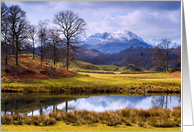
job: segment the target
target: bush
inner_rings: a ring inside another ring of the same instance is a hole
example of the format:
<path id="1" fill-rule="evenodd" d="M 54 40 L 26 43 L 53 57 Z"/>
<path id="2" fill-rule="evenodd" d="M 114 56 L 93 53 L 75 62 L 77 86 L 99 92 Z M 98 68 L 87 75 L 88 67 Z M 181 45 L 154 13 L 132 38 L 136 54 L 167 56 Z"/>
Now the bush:
<path id="1" fill-rule="evenodd" d="M 114 68 L 113 71 L 118 71 L 120 69 L 118 68 Z"/>
<path id="2" fill-rule="evenodd" d="M 181 71 L 181 67 L 176 67 L 178 68 L 174 68 L 168 71 L 170 72 L 170 73 L 178 71 L 182 72 Z"/>
<path id="3" fill-rule="evenodd" d="M 32 119 L 31 117 L 27 117 L 25 120 L 25 124 L 29 125 L 33 124 Z"/>
<path id="4" fill-rule="evenodd" d="M 75 123 L 77 120 L 76 116 L 74 116 L 72 112 L 68 112 L 68 114 L 67 112 L 63 118 L 64 121 L 67 122 L 71 123 Z"/>
<path id="5" fill-rule="evenodd" d="M 56 119 L 54 118 L 47 118 L 47 119 L 43 121 L 43 125 L 47 126 L 48 125 L 54 125 L 56 123 Z"/>
<path id="6" fill-rule="evenodd" d="M 131 126 L 133 124 L 131 122 L 127 120 L 126 122 L 125 120 L 125 125 L 127 126 Z"/>
<path id="7" fill-rule="evenodd" d="M 8 125 L 13 123 L 13 117 L 11 115 L 7 114 L 3 116 L 1 116 L 1 123 L 3 124 L 7 124 Z"/>
<path id="8" fill-rule="evenodd" d="M 130 69 L 132 71 L 144 71 L 143 68 L 140 67 L 133 64 L 128 64 L 130 65 L 126 65 L 124 68 L 124 70 L 129 70 Z"/>

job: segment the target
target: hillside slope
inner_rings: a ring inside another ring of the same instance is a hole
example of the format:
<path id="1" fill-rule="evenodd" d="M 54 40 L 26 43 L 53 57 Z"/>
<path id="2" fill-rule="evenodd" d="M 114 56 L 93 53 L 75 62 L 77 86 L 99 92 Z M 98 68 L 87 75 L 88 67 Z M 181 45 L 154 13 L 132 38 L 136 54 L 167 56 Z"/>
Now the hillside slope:
<path id="1" fill-rule="evenodd" d="M 37 79 L 44 79 L 57 78 L 71 76 L 75 75 L 75 72 L 67 70 L 63 68 L 57 67 L 53 65 L 46 62 L 43 62 L 42 66 L 42 70 L 40 67 L 40 58 L 31 59 L 33 58 L 31 56 L 23 55 L 18 55 L 19 65 L 20 66 L 15 66 L 15 56 L 11 55 L 9 56 L 8 57 L 8 67 L 7 65 L 8 72 L 5 72 L 6 67 L 5 64 L 5 59 L 4 61 L 5 56 L 1 56 L 1 79 L 2 81 L 6 81 L 7 80 L 20 82 L 28 80 Z M 48 64 L 49 66 L 46 65 Z M 40 72 L 41 71 L 43 72 Z"/>

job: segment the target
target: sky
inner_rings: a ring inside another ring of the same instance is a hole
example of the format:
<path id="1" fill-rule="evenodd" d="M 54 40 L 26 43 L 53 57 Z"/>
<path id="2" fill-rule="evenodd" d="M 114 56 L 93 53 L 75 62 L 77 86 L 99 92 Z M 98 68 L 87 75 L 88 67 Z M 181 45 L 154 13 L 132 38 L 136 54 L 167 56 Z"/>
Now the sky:
<path id="1" fill-rule="evenodd" d="M 5 3 L 8 7 L 12 5 L 19 5 L 22 9 L 22 10 L 26 11 L 27 18 L 31 23 L 37 25 L 39 20 L 43 20 L 48 19 L 50 20 L 50 25 L 52 26 L 56 25 L 52 23 L 54 15 L 61 11 L 66 10 L 71 10 L 78 14 L 79 17 L 84 19 L 87 24 L 86 36 L 89 36 L 95 33 L 111 32 L 127 30 L 132 32 L 139 36 L 143 39 L 149 39 L 158 38 L 160 39 L 165 38 L 170 39 L 174 42 L 181 44 L 181 1 L 5 1 Z"/>

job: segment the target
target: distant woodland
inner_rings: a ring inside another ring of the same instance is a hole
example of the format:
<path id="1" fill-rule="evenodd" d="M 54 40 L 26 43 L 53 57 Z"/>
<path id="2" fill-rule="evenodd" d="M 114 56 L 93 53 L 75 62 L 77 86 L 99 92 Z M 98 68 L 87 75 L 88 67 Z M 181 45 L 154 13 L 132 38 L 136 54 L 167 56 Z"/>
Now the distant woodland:
<path id="1" fill-rule="evenodd" d="M 80 60 L 92 63 L 93 64 L 100 65 L 113 64 L 119 66 L 124 66 L 128 64 L 133 64 L 141 67 L 148 70 L 152 68 L 153 68 L 156 70 L 160 70 L 160 68 L 155 67 L 152 57 L 155 50 L 154 48 L 147 48 L 138 47 L 134 48 L 129 48 L 122 51 L 118 53 L 112 54 L 105 54 L 101 53 L 97 56 L 93 57 L 87 57 L 80 59 Z M 168 67 L 170 68 L 181 67 L 181 46 L 177 48 L 173 48 L 172 50 L 169 54 L 169 62 Z"/>

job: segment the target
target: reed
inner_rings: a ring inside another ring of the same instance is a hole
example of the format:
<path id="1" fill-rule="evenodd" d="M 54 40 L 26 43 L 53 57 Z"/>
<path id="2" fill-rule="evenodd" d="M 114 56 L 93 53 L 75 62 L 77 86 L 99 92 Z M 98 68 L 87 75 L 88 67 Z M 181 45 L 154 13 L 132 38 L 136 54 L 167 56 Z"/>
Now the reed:
<path id="1" fill-rule="evenodd" d="M 104 124 L 108 126 L 116 126 L 120 125 L 133 126 L 148 127 L 146 126 L 163 127 L 174 127 L 181 126 L 181 106 L 174 108 L 172 110 L 155 107 L 151 108 L 152 109 L 147 110 L 132 108 L 127 108 L 120 110 L 113 111 L 97 112 L 84 110 L 80 111 L 77 110 L 70 112 L 65 113 L 61 111 L 53 112 L 49 113 L 49 115 L 32 116 L 22 115 L 17 114 L 11 115 L 8 114 L 1 116 L 1 123 L 4 124 L 11 125 L 9 124 L 21 125 L 25 124 L 29 125 L 42 126 L 52 125 L 56 123 L 58 121 L 62 121 L 66 123 L 68 125 L 78 126 L 83 125 L 87 125 Z"/>

